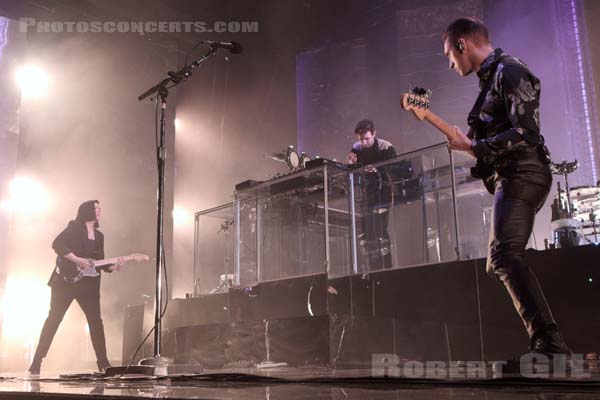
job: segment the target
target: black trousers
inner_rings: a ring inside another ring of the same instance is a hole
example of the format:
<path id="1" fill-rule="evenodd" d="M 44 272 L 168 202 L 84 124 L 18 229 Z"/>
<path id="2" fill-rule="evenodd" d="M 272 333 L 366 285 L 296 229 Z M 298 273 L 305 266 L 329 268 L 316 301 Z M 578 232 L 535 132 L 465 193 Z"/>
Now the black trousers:
<path id="1" fill-rule="evenodd" d="M 101 318 L 100 301 L 100 278 L 86 278 L 79 282 L 72 284 L 66 282 L 59 278 L 55 280 L 51 286 L 51 301 L 49 314 L 43 326 L 34 358 L 34 363 L 39 362 L 47 355 L 48 351 L 59 326 L 66 312 L 75 299 L 85 314 L 87 320 L 91 339 L 99 367 L 105 367 L 109 365 L 106 352 L 106 343 L 103 322 Z"/>
<path id="2" fill-rule="evenodd" d="M 362 223 L 362 231 L 364 234 L 364 244 L 363 248 L 367 255 L 368 264 L 370 270 L 375 270 L 383 268 L 390 268 L 392 264 L 390 237 L 388 232 L 389 218 L 389 211 L 392 207 L 391 200 L 391 190 L 388 183 L 379 183 L 367 185 L 363 189 L 363 200 L 361 205 Z"/>
<path id="3" fill-rule="evenodd" d="M 530 267 L 525 263 L 524 258 L 527 243 L 532 232 L 536 213 L 543 205 L 550 189 L 551 181 L 551 175 L 549 182 L 542 184 L 536 184 L 502 178 L 497 180 L 492 215 L 492 228 L 490 232 L 489 250 L 487 264 L 487 273 L 498 279 L 507 291 L 525 327 L 530 338 L 544 330 L 556 329 L 556 323 L 537 279 Z"/>

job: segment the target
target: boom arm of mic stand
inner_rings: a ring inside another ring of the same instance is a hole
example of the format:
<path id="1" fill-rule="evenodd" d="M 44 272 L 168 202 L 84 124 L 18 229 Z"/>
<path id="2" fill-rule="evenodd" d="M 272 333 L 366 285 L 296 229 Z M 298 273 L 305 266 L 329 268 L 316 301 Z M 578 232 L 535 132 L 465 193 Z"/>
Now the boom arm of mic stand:
<path id="1" fill-rule="evenodd" d="M 138 96 L 138 100 L 141 101 L 158 91 L 162 88 L 165 88 L 167 84 L 171 81 L 171 78 L 166 78 L 158 84 L 152 87 L 142 94 Z"/>
<path id="2" fill-rule="evenodd" d="M 183 67 L 182 69 L 176 72 L 169 71 L 167 74 L 169 77 L 164 79 L 159 83 L 138 96 L 138 100 L 141 101 L 154 93 L 165 89 L 168 83 L 173 83 L 175 87 L 175 85 L 179 84 L 184 78 L 187 78 L 192 75 L 192 69 L 193 69 L 199 66 L 205 61 L 216 54 L 216 48 L 211 48 L 209 51 L 199 59 L 193 62 L 188 66 Z"/>

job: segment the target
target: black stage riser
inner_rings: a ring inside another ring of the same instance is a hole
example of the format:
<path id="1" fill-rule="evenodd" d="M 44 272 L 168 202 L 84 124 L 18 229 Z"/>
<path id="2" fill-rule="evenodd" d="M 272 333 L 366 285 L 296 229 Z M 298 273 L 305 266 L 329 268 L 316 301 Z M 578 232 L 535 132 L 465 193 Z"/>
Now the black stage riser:
<path id="1" fill-rule="evenodd" d="M 325 274 L 263 283 L 251 288 L 233 289 L 227 294 L 209 295 L 198 298 L 173 300 L 166 315 L 163 354 L 174 357 L 176 361 L 213 367 L 244 365 L 267 360 L 266 342 L 269 337 L 269 360 L 294 365 L 366 366 L 370 364 L 373 353 L 397 354 L 401 359 L 436 360 L 497 360 L 510 358 L 525 352 L 528 342 L 523 326 L 502 286 L 485 273 L 485 260 L 480 259 L 394 270 L 384 270 L 365 275 L 328 280 Z M 600 246 L 586 246 L 577 248 L 527 252 L 527 260 L 535 271 L 566 339 L 575 352 L 586 353 L 600 350 L 600 325 L 597 308 L 600 303 Z"/>

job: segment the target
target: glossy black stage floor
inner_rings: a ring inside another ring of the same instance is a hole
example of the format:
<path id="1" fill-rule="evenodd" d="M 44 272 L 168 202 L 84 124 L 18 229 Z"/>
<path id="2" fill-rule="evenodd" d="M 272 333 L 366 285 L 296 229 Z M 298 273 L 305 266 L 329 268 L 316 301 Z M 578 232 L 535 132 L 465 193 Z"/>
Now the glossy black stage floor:
<path id="1" fill-rule="evenodd" d="M 600 320 L 597 315 L 600 302 L 600 245 L 529 253 L 527 257 L 537 274 L 558 322 L 581 363 L 561 371 L 528 370 L 524 373 L 497 373 L 492 361 L 512 359 L 526 352 L 528 340 L 507 296 L 500 285 L 485 274 L 485 260 L 473 260 L 374 272 L 367 275 L 330 279 L 324 274 L 263 283 L 251 288 L 233 289 L 226 293 L 171 301 L 163 327 L 163 355 L 173 358 L 176 365 L 163 377 L 82 375 L 62 377 L 45 370 L 39 380 L 21 374 L 5 374 L 0 383 L 0 398 L 146 397 L 176 398 L 325 399 L 455 398 L 492 399 L 514 398 L 533 399 L 597 398 L 600 391 L 600 374 L 597 355 L 600 351 Z M 133 307 L 127 310 L 123 360 L 127 360 L 143 332 L 143 309 Z"/>
<path id="2" fill-rule="evenodd" d="M 600 374 L 595 374 L 584 380 L 530 379 L 505 377 L 501 379 L 464 379 L 452 380 L 442 379 L 371 377 L 369 370 L 345 370 L 336 372 L 326 369 L 311 368 L 297 369 L 286 368 L 268 372 L 255 370 L 207 372 L 200 374 L 174 375 L 159 377 L 130 376 L 123 378 L 105 378 L 95 375 L 84 375 L 60 378 L 47 373 L 38 379 L 13 376 L 0 379 L 0 399 L 93 399 L 114 398 L 125 399 L 148 398 L 193 399 L 261 399 L 268 400 L 283 399 L 287 400 L 306 399 L 316 400 L 361 399 L 383 400 L 400 399 L 465 399 L 478 400 L 515 399 L 532 400 L 597 399 L 600 392 Z"/>

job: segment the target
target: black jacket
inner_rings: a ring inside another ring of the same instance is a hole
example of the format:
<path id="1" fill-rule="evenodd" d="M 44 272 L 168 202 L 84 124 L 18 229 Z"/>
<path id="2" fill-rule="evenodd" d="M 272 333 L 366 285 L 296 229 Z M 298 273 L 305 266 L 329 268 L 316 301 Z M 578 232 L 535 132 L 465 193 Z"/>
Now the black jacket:
<path id="1" fill-rule="evenodd" d="M 96 260 L 104 259 L 104 235 L 97 229 L 95 229 L 95 245 L 93 251 L 87 244 L 87 228 L 85 223 L 75 220 L 71 220 L 68 225 L 53 241 L 52 246 L 57 255 L 61 257 L 71 253 L 83 258 L 90 258 Z M 51 287 L 57 280 L 57 277 L 60 281 L 64 281 L 59 277 L 55 267 L 48 283 Z M 86 281 L 99 280 L 100 276 L 96 277 L 87 277 L 78 283 Z M 105 271 L 110 267 L 110 264 L 101 268 Z"/>
<path id="2" fill-rule="evenodd" d="M 491 86 L 482 105 L 479 117 L 484 123 L 483 131 L 475 132 L 471 130 L 468 137 L 477 139 L 473 150 L 477 159 L 492 167 L 496 173 L 485 185 L 490 193 L 494 192 L 493 186 L 499 178 L 521 181 L 524 186 L 531 183 L 547 187 L 551 184 L 552 178 L 549 168 L 540 155 L 540 150 L 544 144 L 544 140 L 540 133 L 539 101 L 540 97 L 540 81 L 521 60 L 507 55 L 500 49 L 496 49 L 483 62 L 478 74 L 482 89 L 491 78 Z M 492 76 L 491 72 L 497 63 L 496 71 Z"/>
<path id="3" fill-rule="evenodd" d="M 87 228 L 85 224 L 75 220 L 71 220 L 68 225 L 54 240 L 52 244 L 52 247 L 58 256 L 63 256 L 72 252 L 76 255 L 83 258 L 91 258 L 97 260 L 104 259 L 104 235 L 97 229 L 95 229 L 96 247 L 95 251 L 91 251 L 86 247 L 87 235 Z"/>

